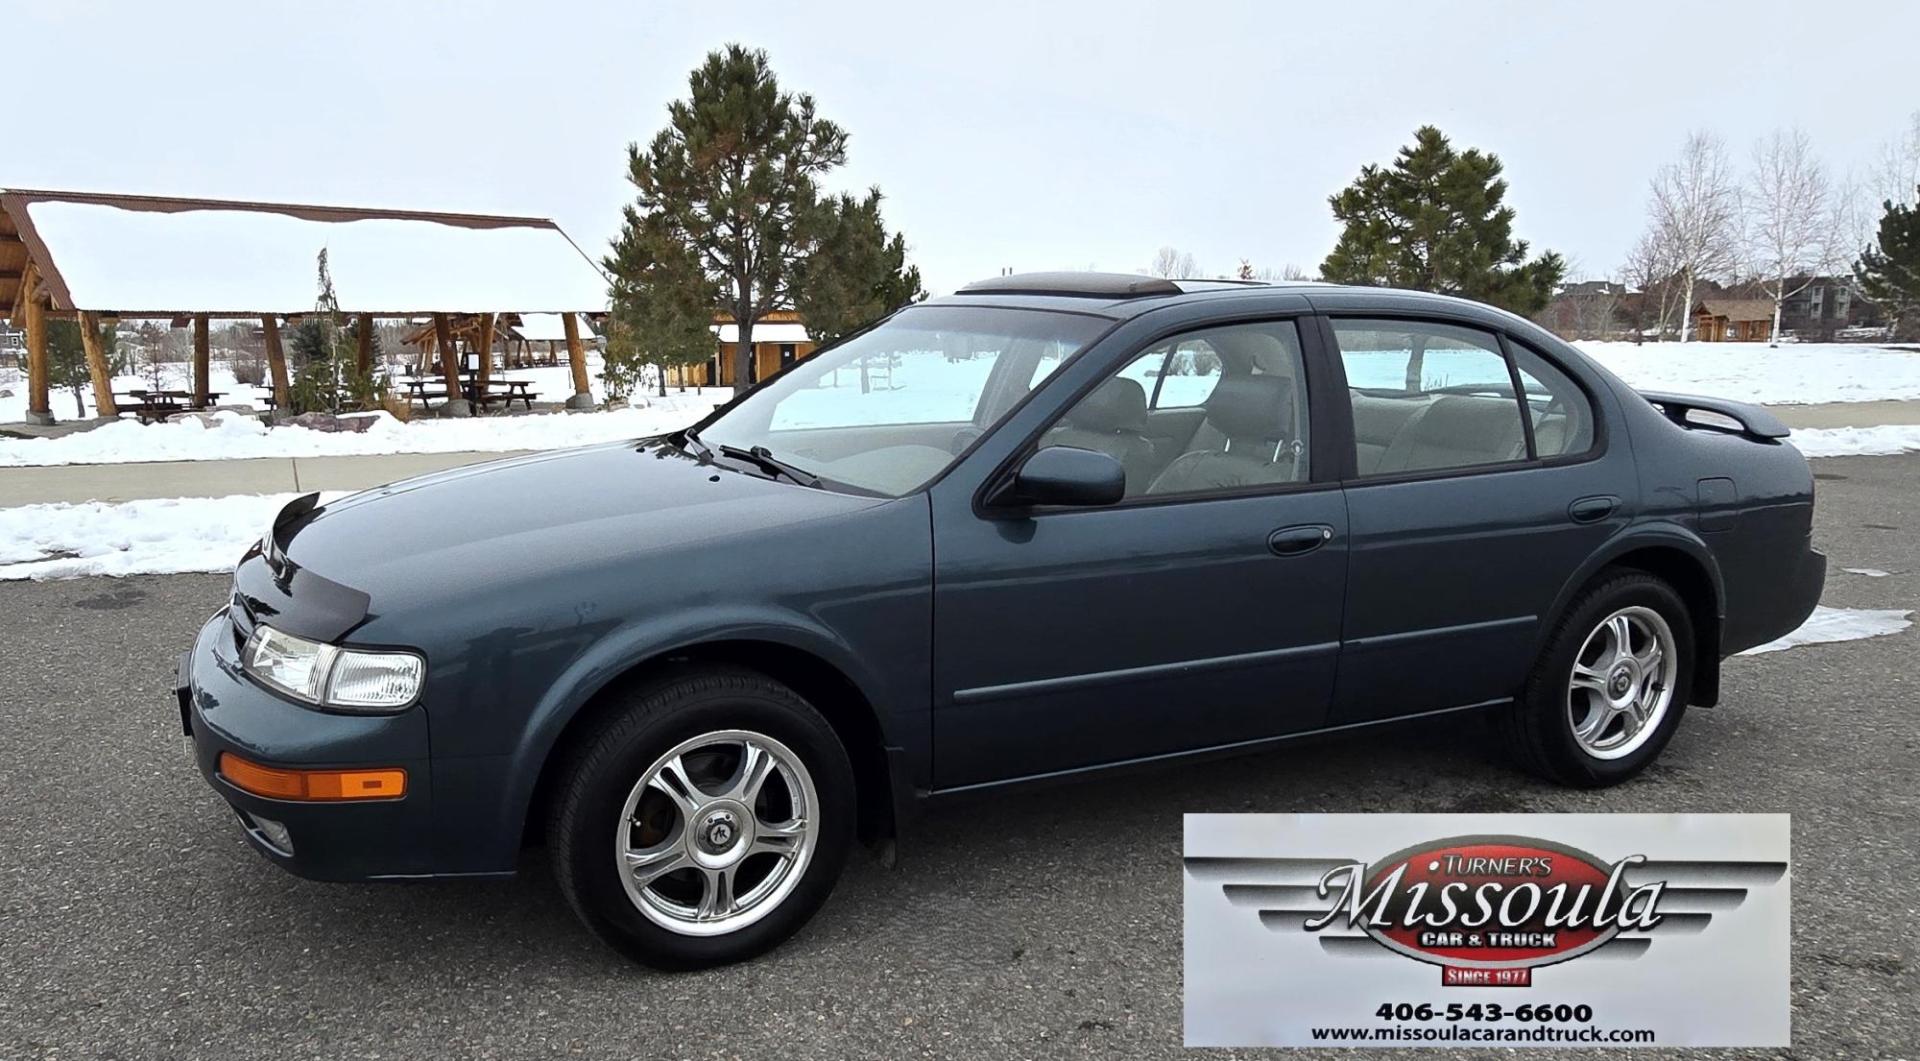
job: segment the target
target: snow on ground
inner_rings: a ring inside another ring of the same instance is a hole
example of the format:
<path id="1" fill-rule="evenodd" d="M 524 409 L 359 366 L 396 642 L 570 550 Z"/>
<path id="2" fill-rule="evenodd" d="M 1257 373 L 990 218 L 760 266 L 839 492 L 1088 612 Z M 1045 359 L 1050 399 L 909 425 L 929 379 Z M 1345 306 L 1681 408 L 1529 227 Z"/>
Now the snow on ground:
<path id="1" fill-rule="evenodd" d="M 563 352 L 560 365 L 496 370 L 496 378 L 528 381 L 538 402 L 561 402 L 573 393 L 571 369 L 565 362 Z M 235 379 L 230 361 L 216 357 L 209 365 L 209 390 L 220 394 L 219 406 L 246 406 L 263 410 L 271 387 L 242 384 Z M 25 419 L 27 396 L 23 369 L 0 366 L 0 392 L 12 392 L 0 399 L 0 424 L 19 423 Z M 77 412 L 72 389 L 62 388 L 50 394 L 49 406 L 59 420 L 90 419 L 98 415 L 90 386 L 82 386 L 83 413 Z M 183 362 L 162 364 L 159 373 L 159 389 L 191 389 L 191 365 Z M 606 402 L 605 388 L 600 376 L 603 365 L 599 351 L 589 350 L 586 360 L 591 392 L 596 402 Z M 135 389 L 155 389 L 155 380 L 148 375 L 128 373 L 114 377 L 111 390 L 120 395 Z M 389 375 L 397 392 L 406 377 L 389 367 Z"/>
<path id="2" fill-rule="evenodd" d="M 117 463 L 133 461 L 190 461 L 403 453 L 482 452 L 552 449 L 632 438 L 678 429 L 710 411 L 722 392 L 711 390 L 654 398 L 652 406 L 605 412 L 482 417 L 403 423 L 384 413 L 364 414 L 375 422 L 367 431 L 333 433 L 294 427 L 269 428 L 255 416 L 229 411 L 171 423 L 144 425 L 128 420 L 57 438 L 0 439 L 0 467 Z"/>
<path id="3" fill-rule="evenodd" d="M 1816 606 L 1814 612 L 1799 628 L 1776 640 L 1744 651 L 1739 655 L 1755 655 L 1780 651 L 1804 645 L 1856 640 L 1899 633 L 1912 625 L 1909 610 L 1848 609 Z"/>
<path id="4" fill-rule="evenodd" d="M 271 389 L 238 383 L 228 362 L 215 360 L 209 365 L 209 389 L 223 396 L 217 400 L 221 405 L 248 405 L 264 409 L 262 401 Z M 0 391 L 11 391 L 10 395 L 0 398 L 0 424 L 19 423 L 25 419 L 27 399 L 24 371 L 16 367 L 0 368 Z M 70 388 L 61 388 L 49 393 L 49 407 L 58 420 L 91 419 L 97 414 L 90 385 L 82 388 L 85 413 L 77 416 L 74 395 Z M 162 365 L 158 389 L 191 389 L 191 366 L 186 363 Z M 155 379 L 143 374 L 124 374 L 113 378 L 112 389 L 118 395 L 136 389 L 155 389 Z"/>
<path id="5" fill-rule="evenodd" d="M 1920 399 L 1920 358 L 1915 352 L 1861 344 L 1786 344 L 1775 348 L 1760 343 L 1648 343 L 1580 341 L 1573 344 L 1637 389 L 1677 391 L 1763 404 L 1799 404 Z"/>
<path id="6" fill-rule="evenodd" d="M 1789 441 L 1809 458 L 1842 456 L 1883 455 L 1920 451 L 1920 425 L 1882 425 L 1870 427 L 1820 428 L 1816 429 L 1798 428 L 1792 430 Z"/>
<path id="7" fill-rule="evenodd" d="M 1846 568 L 1842 569 L 1847 573 L 1856 574 L 1872 578 L 1876 578 L 1889 577 L 1890 572 L 1884 570 L 1873 568 Z"/>
<path id="8" fill-rule="evenodd" d="M 0 466 L 412 452 L 487 451 L 545 448 L 610 440 L 673 429 L 700 417 L 729 394 L 714 389 L 656 398 L 644 392 L 633 399 L 636 408 L 600 413 L 401 423 L 385 417 L 365 435 L 328 434 L 290 426 L 270 429 L 242 416 L 223 416 L 212 430 L 198 423 L 139 425 L 131 420 L 54 440 L 0 440 Z M 1920 398 L 1920 353 L 1849 344 L 1791 344 L 1773 349 L 1760 344 L 1692 343 L 1582 343 L 1584 349 L 1638 387 L 1687 391 L 1776 404 Z M 964 420 L 971 416 L 993 358 L 953 361 L 934 353 L 906 352 L 887 367 L 872 369 L 865 389 L 855 368 L 824 376 L 818 389 L 796 394 L 781 405 L 775 429 L 896 421 Z M 1920 451 L 1920 425 L 1801 429 L 1791 439 L 1809 457 Z M 526 379 L 544 402 L 572 393 L 570 369 L 564 366 L 502 370 L 503 378 Z M 1170 405 L 1201 401 L 1216 379 L 1210 375 L 1166 379 L 1162 399 Z M 227 392 L 221 403 L 257 404 L 265 391 L 236 383 L 227 364 L 214 362 L 212 389 Z M 0 423 L 24 417 L 25 388 L 17 370 L 0 370 L 0 389 L 14 392 L 0 401 Z M 604 398 L 597 354 L 590 354 L 589 373 L 596 399 Z M 168 366 L 167 387 L 185 387 L 187 365 Z M 116 391 L 151 384 L 138 375 L 116 378 Z M 70 392 L 54 396 L 56 416 L 72 414 Z M 1040 377 L 1057 366 L 1057 359 L 1043 365 Z"/>
<path id="9" fill-rule="evenodd" d="M 275 513 L 297 494 L 139 500 L 121 503 L 39 504 L 0 510 L 0 579 L 62 579 L 93 575 L 164 574 L 229 570 L 260 536 Z M 345 495 L 337 492 L 323 495 L 323 501 Z"/>

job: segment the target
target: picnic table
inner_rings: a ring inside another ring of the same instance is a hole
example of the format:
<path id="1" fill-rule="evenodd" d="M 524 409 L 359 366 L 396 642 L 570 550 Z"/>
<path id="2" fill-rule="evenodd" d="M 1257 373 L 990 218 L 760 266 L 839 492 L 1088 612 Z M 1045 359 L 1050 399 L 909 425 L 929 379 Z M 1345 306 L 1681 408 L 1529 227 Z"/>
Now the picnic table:
<path id="1" fill-rule="evenodd" d="M 488 381 L 487 390 L 481 393 L 476 386 L 473 399 L 485 409 L 495 402 L 502 403 L 504 408 L 509 409 L 514 401 L 521 401 L 527 411 L 531 412 L 531 402 L 538 394 L 529 390 L 531 381 L 503 379 Z"/>
<path id="2" fill-rule="evenodd" d="M 225 392 L 209 392 L 205 403 L 195 402 L 192 391 L 164 389 L 131 389 L 115 396 L 132 400 L 125 402 L 115 402 L 121 415 L 133 414 L 143 423 L 152 423 L 182 412 L 204 409 L 215 402 Z"/>
<path id="3" fill-rule="evenodd" d="M 410 378 L 404 381 L 407 392 L 406 397 L 409 403 L 417 402 L 423 410 L 430 409 L 430 399 L 445 399 L 448 392 L 442 387 L 438 389 L 429 389 L 427 384 L 434 381 L 423 378 Z"/>
<path id="4" fill-rule="evenodd" d="M 514 401 L 521 401 L 527 410 L 531 412 L 531 402 L 539 393 L 530 391 L 531 380 L 490 379 L 483 388 L 474 373 L 463 373 L 460 382 L 461 397 L 485 409 L 497 403 L 509 409 Z M 443 382 L 433 378 L 417 377 L 404 380 L 408 402 L 419 404 L 423 410 L 430 409 L 432 400 L 446 400 L 450 395 Z"/>

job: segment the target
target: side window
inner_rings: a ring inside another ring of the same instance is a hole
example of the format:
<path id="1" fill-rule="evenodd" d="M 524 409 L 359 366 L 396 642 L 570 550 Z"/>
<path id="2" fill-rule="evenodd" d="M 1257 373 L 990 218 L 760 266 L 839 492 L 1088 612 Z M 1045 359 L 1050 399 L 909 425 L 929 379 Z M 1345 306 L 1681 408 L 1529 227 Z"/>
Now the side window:
<path id="1" fill-rule="evenodd" d="M 1222 377 L 1222 364 L 1218 354 L 1203 339 L 1181 338 L 1158 345 L 1135 358 L 1119 375 L 1140 382 L 1146 392 L 1149 410 L 1189 408 L 1202 406 Z"/>
<path id="2" fill-rule="evenodd" d="M 1232 325 L 1182 335 L 1143 351 L 1065 412 L 1042 438 L 1040 445 L 1066 445 L 1109 453 L 1126 469 L 1127 497 L 1217 492 L 1307 480 L 1309 472 L 1307 396 L 1298 330 L 1292 321 Z"/>
<path id="3" fill-rule="evenodd" d="M 1494 336 L 1479 330 L 1434 322 L 1338 319 L 1331 322 L 1346 373 L 1353 415 L 1357 469 L 1361 476 L 1390 475 L 1527 460 L 1527 437 L 1507 360 Z"/>
<path id="4" fill-rule="evenodd" d="M 1526 346 L 1510 341 L 1532 425 L 1537 456 L 1543 458 L 1586 453 L 1594 444 L 1595 413 L 1584 391 L 1566 374 Z"/>

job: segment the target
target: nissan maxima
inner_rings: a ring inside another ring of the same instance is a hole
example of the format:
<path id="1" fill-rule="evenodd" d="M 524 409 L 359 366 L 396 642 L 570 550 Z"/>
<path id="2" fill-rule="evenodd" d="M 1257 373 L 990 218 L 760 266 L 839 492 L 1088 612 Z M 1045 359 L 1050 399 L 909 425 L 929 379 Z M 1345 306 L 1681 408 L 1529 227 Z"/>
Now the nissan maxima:
<path id="1" fill-rule="evenodd" d="M 1129 766 L 1275 748 L 1303 736 L 1421 718 L 1494 723 L 1521 767 L 1567 786 L 1612 786 L 1641 772 L 1673 738 L 1689 708 L 1716 704 L 1722 658 L 1793 630 L 1816 604 L 1826 561 L 1810 544 L 1814 480 L 1783 425 L 1759 408 L 1707 398 L 1635 392 L 1583 354 L 1521 318 L 1458 299 L 1381 289 L 1184 282 L 1097 273 L 1003 276 L 909 308 L 786 369 L 693 425 L 663 436 L 515 458 L 400 482 L 329 503 L 296 499 L 238 564 L 230 597 L 180 663 L 176 694 L 199 767 L 260 854 L 300 875 L 338 881 L 511 875 L 529 846 L 544 846 L 560 889 L 592 932 L 641 962 L 683 968 L 740 960 L 778 944 L 822 906 L 854 844 L 889 845 L 925 800 Z"/>

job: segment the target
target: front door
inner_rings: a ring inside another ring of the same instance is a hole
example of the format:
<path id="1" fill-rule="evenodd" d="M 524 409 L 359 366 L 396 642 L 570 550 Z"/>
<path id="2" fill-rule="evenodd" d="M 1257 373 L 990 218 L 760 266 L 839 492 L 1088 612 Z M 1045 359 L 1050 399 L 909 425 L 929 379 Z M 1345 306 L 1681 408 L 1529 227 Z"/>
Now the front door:
<path id="1" fill-rule="evenodd" d="M 951 789 L 1253 741 L 1320 727 L 1327 715 L 1336 665 L 1346 567 L 1347 517 L 1338 483 L 1312 474 L 1304 364 L 1294 321 L 1270 321 L 1193 333 L 1178 364 L 1168 365 L 1161 340 L 1118 360 L 1020 452 L 1057 444 L 1108 452 L 1126 469 L 1127 498 L 1110 507 L 994 511 L 935 491 L 935 787 Z M 1148 395 L 1161 372 L 1178 373 L 1157 389 L 1190 397 L 1199 422 L 1172 453 L 1149 416 Z"/>

